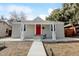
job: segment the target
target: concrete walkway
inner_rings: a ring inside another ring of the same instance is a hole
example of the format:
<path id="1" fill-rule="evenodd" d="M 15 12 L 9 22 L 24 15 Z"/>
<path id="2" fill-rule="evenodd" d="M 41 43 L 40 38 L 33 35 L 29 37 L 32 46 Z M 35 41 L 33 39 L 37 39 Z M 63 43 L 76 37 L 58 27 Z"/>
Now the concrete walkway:
<path id="1" fill-rule="evenodd" d="M 34 41 L 31 47 L 27 56 L 46 56 L 46 53 L 44 49 L 43 45 L 41 41 Z"/>

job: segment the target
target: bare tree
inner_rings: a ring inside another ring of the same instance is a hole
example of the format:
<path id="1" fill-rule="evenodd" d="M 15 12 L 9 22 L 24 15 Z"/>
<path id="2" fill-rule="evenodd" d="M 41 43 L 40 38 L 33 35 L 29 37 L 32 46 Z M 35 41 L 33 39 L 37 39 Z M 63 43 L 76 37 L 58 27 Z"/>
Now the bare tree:
<path id="1" fill-rule="evenodd" d="M 0 18 L 0 20 L 5 20 L 4 16 L 1 15 Z"/>
<path id="2" fill-rule="evenodd" d="M 17 21 L 18 15 L 16 12 L 17 11 L 14 11 L 10 13 L 11 17 L 9 18 L 13 21 Z"/>
<path id="3" fill-rule="evenodd" d="M 21 12 L 20 15 L 21 19 L 20 17 L 21 21 L 25 21 L 26 20 L 26 16 L 24 12 Z"/>
<path id="4" fill-rule="evenodd" d="M 10 13 L 11 15 L 11 20 L 14 21 L 25 21 L 26 20 L 26 16 L 24 12 L 16 13 L 16 11 Z"/>

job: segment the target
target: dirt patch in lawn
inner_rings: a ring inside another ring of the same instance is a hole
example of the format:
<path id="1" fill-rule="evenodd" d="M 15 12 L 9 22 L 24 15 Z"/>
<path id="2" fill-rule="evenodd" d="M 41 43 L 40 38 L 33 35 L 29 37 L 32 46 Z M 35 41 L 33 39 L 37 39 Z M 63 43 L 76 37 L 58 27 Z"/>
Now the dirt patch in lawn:
<path id="1" fill-rule="evenodd" d="M 3 50 L 0 51 L 0 56 L 26 56 L 27 55 L 32 44 L 32 42 L 20 41 L 7 41 L 6 40 L 5 45 L 7 48 Z"/>
<path id="2" fill-rule="evenodd" d="M 79 56 L 79 42 L 71 42 L 59 43 L 54 43 L 50 42 L 52 43 L 48 42 L 43 42 L 44 46 L 48 56 Z"/>

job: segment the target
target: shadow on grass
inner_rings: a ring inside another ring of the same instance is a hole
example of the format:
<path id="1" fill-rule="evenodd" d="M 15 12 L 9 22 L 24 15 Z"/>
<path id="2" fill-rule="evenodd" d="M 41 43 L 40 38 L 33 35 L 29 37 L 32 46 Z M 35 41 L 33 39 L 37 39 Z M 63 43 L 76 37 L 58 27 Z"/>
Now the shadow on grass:
<path id="1" fill-rule="evenodd" d="M 52 48 L 49 48 L 49 50 L 51 53 L 51 55 L 49 55 L 49 54 L 43 42 L 42 41 L 43 45 L 43 46 L 45 50 L 47 56 L 55 56 L 54 52 L 53 52 Z"/>
<path id="2" fill-rule="evenodd" d="M 4 46 L 2 47 L 0 47 L 0 51 L 4 50 L 4 49 L 8 47 Z"/>

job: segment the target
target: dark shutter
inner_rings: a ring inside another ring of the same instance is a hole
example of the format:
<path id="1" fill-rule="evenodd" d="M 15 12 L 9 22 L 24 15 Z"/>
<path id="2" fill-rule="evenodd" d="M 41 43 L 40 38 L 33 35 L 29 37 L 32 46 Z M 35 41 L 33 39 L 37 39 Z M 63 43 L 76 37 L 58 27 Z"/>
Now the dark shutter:
<path id="1" fill-rule="evenodd" d="M 55 24 L 54 26 L 54 32 L 55 30 Z"/>
<path id="2" fill-rule="evenodd" d="M 24 24 L 24 31 L 26 31 L 26 26 Z"/>
<path id="3" fill-rule="evenodd" d="M 53 31 L 53 26 L 51 24 L 51 31 Z"/>

